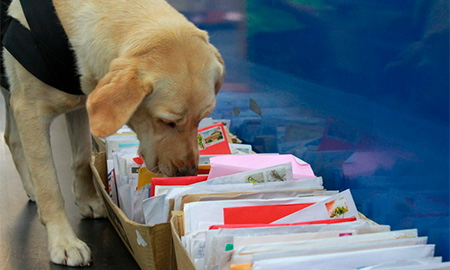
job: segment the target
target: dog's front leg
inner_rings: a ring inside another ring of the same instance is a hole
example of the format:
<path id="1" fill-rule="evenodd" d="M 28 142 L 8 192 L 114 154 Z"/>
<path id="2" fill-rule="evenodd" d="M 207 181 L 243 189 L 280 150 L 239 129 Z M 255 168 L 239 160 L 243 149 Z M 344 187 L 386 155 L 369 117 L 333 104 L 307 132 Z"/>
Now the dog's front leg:
<path id="1" fill-rule="evenodd" d="M 20 176 L 22 183 L 27 195 L 31 201 L 35 201 L 35 194 L 33 185 L 29 171 L 28 166 L 25 160 L 25 156 L 16 123 L 12 111 L 10 107 L 10 92 L 2 88 L 1 90 L 4 96 L 6 109 L 5 114 L 6 122 L 4 136 L 5 141 L 9 148 L 16 168 Z"/>
<path id="2" fill-rule="evenodd" d="M 88 114 L 84 106 L 74 111 L 66 113 L 66 119 L 68 131 L 70 137 L 72 153 L 72 168 L 74 173 L 73 186 L 73 192 L 75 199 L 75 201 L 83 217 L 92 218 L 106 217 L 106 211 L 103 204 L 94 187 L 92 172 L 90 166 L 92 144 L 89 126 Z"/>
<path id="3" fill-rule="evenodd" d="M 69 223 L 64 207 L 64 201 L 57 178 L 50 145 L 50 124 L 55 116 L 51 109 L 52 107 L 33 100 L 28 99 L 19 95 L 12 98 L 11 103 L 22 143 L 26 159 L 34 186 L 37 204 L 41 222 L 45 225 L 48 235 L 48 239 L 51 261 L 57 264 L 61 264 L 73 266 L 80 266 L 89 265 L 91 261 L 91 252 L 89 248 L 85 243 L 78 239 Z"/>

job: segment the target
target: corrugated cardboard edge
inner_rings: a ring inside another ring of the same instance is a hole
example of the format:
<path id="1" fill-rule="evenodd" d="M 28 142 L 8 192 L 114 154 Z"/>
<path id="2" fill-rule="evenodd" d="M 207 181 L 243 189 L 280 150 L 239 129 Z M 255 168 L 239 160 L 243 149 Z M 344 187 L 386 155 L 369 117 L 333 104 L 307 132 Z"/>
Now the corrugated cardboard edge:
<path id="1" fill-rule="evenodd" d="M 172 216 L 170 222 L 172 230 L 172 234 L 177 264 L 179 270 L 196 270 L 196 268 L 190 257 L 181 242 L 180 236 L 184 230 L 184 219 L 183 221 L 184 216 L 183 211 L 172 211 Z"/>
<path id="2" fill-rule="evenodd" d="M 158 224 L 153 226 L 149 226 L 130 221 L 125 215 L 122 210 L 113 203 L 105 188 L 107 184 L 106 159 L 105 153 L 97 153 L 92 157 L 91 166 L 94 177 L 94 183 L 98 193 L 101 195 L 105 205 L 109 219 L 125 245 L 136 261 L 142 269 L 158 270 L 169 269 L 177 269 L 172 242 L 171 227 L 169 223 Z"/>

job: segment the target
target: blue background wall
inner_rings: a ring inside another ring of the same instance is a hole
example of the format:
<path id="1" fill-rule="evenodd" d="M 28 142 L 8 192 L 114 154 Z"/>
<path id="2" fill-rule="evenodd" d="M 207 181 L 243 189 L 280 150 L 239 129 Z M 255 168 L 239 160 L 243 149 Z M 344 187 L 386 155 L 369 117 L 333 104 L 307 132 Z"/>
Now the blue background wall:
<path id="1" fill-rule="evenodd" d="M 259 152 L 291 153 L 310 163 L 317 175 L 324 176 L 325 188 L 342 190 L 350 188 L 360 211 L 378 223 L 391 225 L 392 229 L 419 228 L 419 234 L 428 236 L 430 243 L 436 244 L 436 255 L 449 260 L 449 23 L 449 1 L 431 0 L 404 1 L 398 0 L 222 0 L 194 0 L 190 1 L 170 1 L 200 27 L 210 32 L 211 40 L 220 50 L 227 65 L 227 77 L 218 98 L 218 103 L 212 117 L 232 119 L 231 131 Z"/>

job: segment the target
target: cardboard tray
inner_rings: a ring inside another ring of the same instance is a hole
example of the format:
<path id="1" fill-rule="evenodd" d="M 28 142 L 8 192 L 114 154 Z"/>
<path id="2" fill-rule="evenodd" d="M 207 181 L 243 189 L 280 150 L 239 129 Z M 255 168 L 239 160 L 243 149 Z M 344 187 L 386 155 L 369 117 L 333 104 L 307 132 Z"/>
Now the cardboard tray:
<path id="1" fill-rule="evenodd" d="M 117 232 L 125 245 L 136 261 L 141 269 L 152 270 L 177 269 L 176 261 L 172 241 L 171 227 L 170 223 L 165 223 L 149 226 L 130 221 L 119 207 L 114 204 L 106 190 L 107 182 L 106 157 L 105 152 L 94 154 L 91 161 L 91 166 L 94 177 L 94 183 L 104 203 L 107 210 L 108 217 Z"/>
<path id="2" fill-rule="evenodd" d="M 197 270 L 194 264 L 186 250 L 182 244 L 180 236 L 182 236 L 182 232 L 184 232 L 184 216 L 183 211 L 172 211 L 171 216 L 170 223 L 172 231 L 173 242 L 176 255 L 176 260 L 179 270 Z"/>

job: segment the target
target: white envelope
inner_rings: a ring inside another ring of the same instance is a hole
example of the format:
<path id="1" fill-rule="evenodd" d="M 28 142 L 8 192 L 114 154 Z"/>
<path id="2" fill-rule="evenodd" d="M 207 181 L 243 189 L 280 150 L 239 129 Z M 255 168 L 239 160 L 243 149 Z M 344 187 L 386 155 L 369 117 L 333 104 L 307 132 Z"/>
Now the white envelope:
<path id="1" fill-rule="evenodd" d="M 145 187 L 144 187 L 140 190 L 133 190 L 134 195 L 133 197 L 132 216 L 132 220 L 140 224 L 145 224 L 145 220 L 143 210 L 143 201 L 149 197 L 149 189 Z"/>
<path id="2" fill-rule="evenodd" d="M 158 195 L 160 196 L 155 196 L 147 199 L 143 201 L 143 212 L 146 226 L 147 225 L 148 225 L 152 226 L 156 224 L 167 222 L 167 216 L 164 216 L 163 210 L 164 200 L 166 195 Z"/>
<path id="3" fill-rule="evenodd" d="M 276 269 L 291 270 L 306 269 L 310 270 L 319 269 L 353 269 L 369 265 L 378 264 L 384 262 L 399 260 L 404 260 L 412 258 L 420 258 L 433 257 L 435 245 L 417 245 L 415 246 L 397 247 L 349 252 L 335 253 L 329 254 L 305 256 L 284 258 L 271 259 L 256 261 L 253 265 L 252 270 L 271 270 Z"/>
<path id="4" fill-rule="evenodd" d="M 357 251 L 362 250 L 377 249 L 391 247 L 407 246 L 418 245 L 423 245 L 427 244 L 427 237 L 420 237 L 418 238 L 407 238 L 373 242 L 361 243 L 356 243 L 345 245 L 333 246 L 316 248 L 312 248 L 304 247 L 304 249 L 293 250 L 285 251 L 275 251 L 271 252 L 259 253 L 247 255 L 239 255 L 235 253 L 233 256 L 230 264 L 252 263 L 259 260 L 265 260 L 275 258 L 291 257 L 304 256 L 333 253 Z"/>
<path id="5" fill-rule="evenodd" d="M 228 229 L 210 230 L 206 232 L 205 249 L 205 256 L 206 260 L 205 265 L 211 265 L 216 263 L 214 254 L 224 250 L 226 244 L 233 244 L 234 236 L 247 236 L 252 235 L 256 236 L 271 235 L 280 235 L 292 233 L 324 232 L 327 231 L 354 230 L 359 234 L 364 234 L 384 232 L 390 231 L 390 226 L 386 225 L 379 225 L 369 220 L 363 220 L 361 219 L 353 222 L 332 224 L 301 225 L 292 226 L 270 227 L 249 228 L 235 229 Z M 224 245 L 212 244 L 213 240 L 223 239 L 219 241 Z"/>
<path id="6" fill-rule="evenodd" d="M 133 199 L 133 188 L 128 184 L 124 184 L 118 187 L 118 195 L 120 207 L 121 209 L 127 217 L 131 220 L 133 215 L 132 211 L 133 211 L 132 201 Z"/>
<path id="7" fill-rule="evenodd" d="M 333 218 L 345 218 L 354 217 L 359 218 L 359 214 L 349 189 L 325 199 L 313 205 L 291 214 L 271 223 L 273 224 L 279 224 L 292 223 L 322 220 Z"/>
<path id="8" fill-rule="evenodd" d="M 253 170 L 210 179 L 209 180 L 197 183 L 194 185 L 209 185 L 228 184 L 251 183 L 278 182 L 276 181 L 289 181 L 293 180 L 292 167 L 292 163 L 285 163 L 278 165 L 267 167 L 261 169 Z"/>
<path id="9" fill-rule="evenodd" d="M 239 195 L 230 197 L 218 196 L 210 196 L 201 198 L 199 201 L 206 201 L 227 200 L 232 200 L 255 199 L 273 199 L 278 198 L 299 197 L 322 196 L 331 196 L 336 195 L 339 191 L 309 190 L 287 191 L 280 191 L 274 190 L 276 191 L 265 191 L 261 192 L 249 193 Z"/>
<path id="10" fill-rule="evenodd" d="M 294 250 L 319 248 L 336 246 L 336 247 L 358 243 L 372 242 L 377 241 L 383 241 L 407 238 L 417 238 L 418 236 L 417 229 L 412 229 L 408 230 L 403 230 L 370 234 L 354 235 L 350 236 L 308 240 L 293 242 L 283 242 L 263 244 L 254 244 L 245 246 L 235 249 L 235 254 L 247 254 L 260 253 L 272 251 Z"/>
<path id="11" fill-rule="evenodd" d="M 233 183 L 227 184 L 213 185 L 201 184 L 202 182 L 191 185 L 184 190 L 175 191 L 169 195 L 171 198 L 175 198 L 174 210 L 181 210 L 180 208 L 182 196 L 188 194 L 222 193 L 229 192 L 246 192 L 269 191 L 310 190 L 323 189 L 323 181 L 321 177 L 314 178 L 282 182 L 272 182 L 257 184 L 245 183 L 237 184 Z M 332 193 L 320 193 L 321 196 L 323 194 L 328 195 Z M 228 200 L 230 198 L 224 198 L 224 200 Z M 211 188 L 206 187 L 211 185 Z M 318 195 L 319 193 L 313 194 Z"/>
<path id="12" fill-rule="evenodd" d="M 248 144 L 236 144 L 230 143 L 230 149 L 233 155 L 234 154 L 252 154 L 252 146 Z"/>
<path id="13" fill-rule="evenodd" d="M 113 157 L 113 153 L 121 149 L 129 147 L 136 147 L 139 145 L 139 141 L 136 134 L 128 133 L 124 134 L 118 134 L 110 136 L 106 138 L 105 139 L 105 143 L 106 153 L 107 159 L 112 159 Z"/>
<path id="14" fill-rule="evenodd" d="M 434 269 L 432 270 L 441 269 L 449 269 L 450 265 L 450 262 L 442 263 L 442 257 L 430 257 L 426 258 L 417 259 L 413 258 L 406 260 L 398 260 L 390 262 L 383 263 L 360 268 L 360 270 L 391 270 L 389 269 L 396 270 L 401 270 L 405 269 L 412 270 L 427 270 Z M 448 268 L 443 268 L 446 266 Z"/>
<path id="15" fill-rule="evenodd" d="M 180 210 L 179 207 L 181 203 L 181 196 L 188 194 L 222 193 L 227 192 L 250 192 L 259 191 L 282 190 L 290 190 L 323 189 L 321 176 L 316 178 L 297 180 L 296 181 L 276 182 L 272 182 L 256 184 L 247 183 L 239 184 L 208 185 L 198 185 L 196 184 L 172 189 L 166 194 L 163 207 L 163 212 L 166 217 L 165 221 L 157 220 L 152 221 L 158 223 L 167 222 L 169 214 L 169 203 L 170 199 L 175 199 L 175 210 Z"/>
<path id="16" fill-rule="evenodd" d="M 208 225 L 216 225 L 223 224 L 223 208 L 229 207 L 246 206 L 266 205 L 285 204 L 314 203 L 321 201 L 325 198 L 330 198 L 326 196 L 312 196 L 314 197 L 309 197 L 287 198 L 262 200 L 258 199 L 242 200 L 205 201 L 203 201 L 188 203 L 184 205 L 185 229 L 186 233 L 192 230 L 206 230 L 208 227 L 199 228 L 198 226 L 201 221 Z"/>
<path id="17" fill-rule="evenodd" d="M 358 233 L 354 230 L 342 230 L 340 231 L 327 231 L 323 232 L 303 233 L 292 234 L 276 235 L 250 236 L 240 236 L 234 237 L 233 249 L 236 250 L 244 246 L 251 245 L 267 244 L 281 242 L 291 242 L 318 239 L 337 237 L 356 235 Z"/>
<path id="18" fill-rule="evenodd" d="M 137 183 L 138 171 L 141 166 L 139 165 L 133 160 L 137 155 L 138 147 L 130 147 L 128 148 L 124 148 L 118 151 L 113 154 L 113 164 L 115 171 L 117 183 L 119 187 L 124 184 L 130 184 L 136 186 Z"/>

